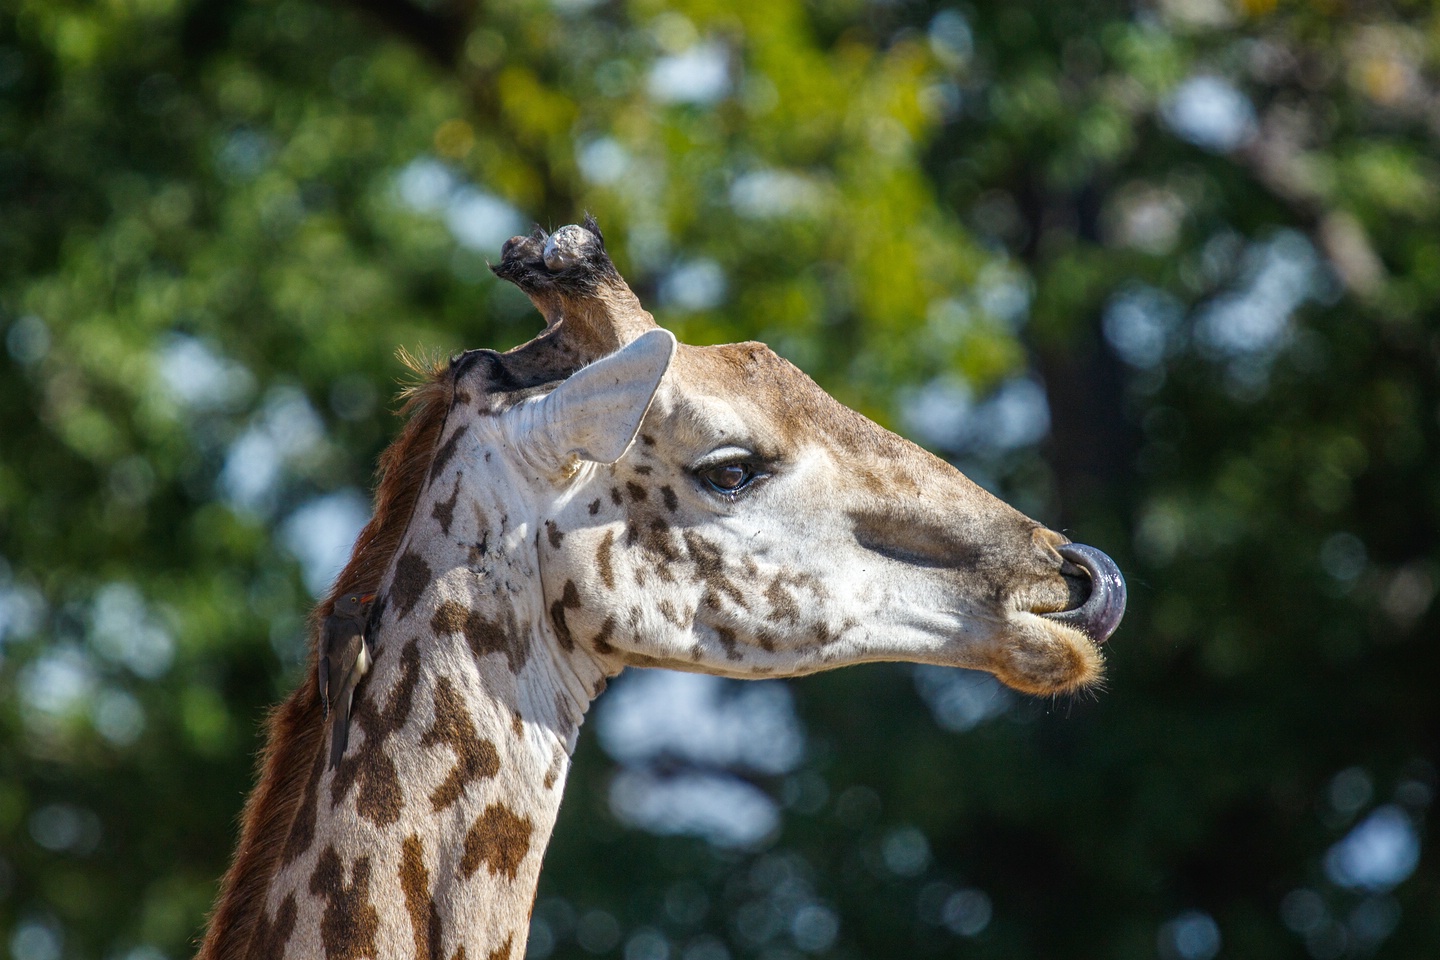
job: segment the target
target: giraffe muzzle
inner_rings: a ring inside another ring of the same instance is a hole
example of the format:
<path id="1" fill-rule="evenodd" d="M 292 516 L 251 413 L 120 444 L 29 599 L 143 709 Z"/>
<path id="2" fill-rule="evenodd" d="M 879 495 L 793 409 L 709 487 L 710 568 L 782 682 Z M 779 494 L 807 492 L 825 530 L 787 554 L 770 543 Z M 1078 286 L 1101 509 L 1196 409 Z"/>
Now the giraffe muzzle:
<path id="1" fill-rule="evenodd" d="M 1084 570 L 1091 582 L 1089 597 L 1079 606 L 1070 610 L 1046 614 L 1047 618 L 1066 624 L 1082 631 L 1097 644 L 1103 644 L 1114 632 L 1124 615 L 1127 599 L 1127 589 L 1123 576 L 1114 561 L 1102 551 L 1084 544 L 1069 543 L 1056 548 L 1061 557 Z"/>

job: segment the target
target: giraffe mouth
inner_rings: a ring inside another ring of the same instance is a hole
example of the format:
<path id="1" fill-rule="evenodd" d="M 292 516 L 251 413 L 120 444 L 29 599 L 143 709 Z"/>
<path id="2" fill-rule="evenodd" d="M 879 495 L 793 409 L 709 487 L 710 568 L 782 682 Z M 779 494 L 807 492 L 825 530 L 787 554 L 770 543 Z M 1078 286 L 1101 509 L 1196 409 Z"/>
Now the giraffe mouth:
<path id="1" fill-rule="evenodd" d="M 1067 625 L 1082 632 L 1098 645 L 1105 643 L 1117 628 L 1124 614 L 1127 600 L 1127 588 L 1119 568 L 1109 556 L 1094 547 L 1082 544 L 1069 543 L 1058 547 L 1057 551 L 1064 560 L 1078 568 L 1090 579 L 1089 596 L 1077 607 L 1067 610 L 1043 614 L 1047 619 Z"/>

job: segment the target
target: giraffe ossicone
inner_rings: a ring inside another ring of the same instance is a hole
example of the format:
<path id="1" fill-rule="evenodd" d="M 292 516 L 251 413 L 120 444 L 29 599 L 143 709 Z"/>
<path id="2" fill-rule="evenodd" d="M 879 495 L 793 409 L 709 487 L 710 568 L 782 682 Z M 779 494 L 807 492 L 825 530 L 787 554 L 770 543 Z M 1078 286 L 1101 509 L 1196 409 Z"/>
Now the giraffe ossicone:
<path id="1" fill-rule="evenodd" d="M 338 598 L 379 585 L 365 627 L 372 663 L 355 691 L 348 744 L 331 770 L 317 682 L 308 680 L 272 716 L 260 774 L 200 955 L 205 960 L 402 957 L 436 960 L 520 960 L 543 853 L 555 821 L 579 725 L 591 700 L 626 666 L 671 668 L 736 677 L 794 676 L 865 661 L 897 660 L 985 669 L 1019 690 L 1050 695 L 1094 684 L 1103 672 L 1100 648 L 1124 614 L 1124 582 L 1110 558 L 1041 526 L 976 486 L 947 464 L 839 404 L 761 343 L 687 347 L 657 326 L 612 265 L 597 225 L 587 222 L 509 240 L 494 271 L 524 290 L 547 320 L 544 333 L 508 353 L 472 350 L 433 371 L 409 399 L 407 426 L 383 456 L 374 516 L 315 620 L 323 625 Z"/>

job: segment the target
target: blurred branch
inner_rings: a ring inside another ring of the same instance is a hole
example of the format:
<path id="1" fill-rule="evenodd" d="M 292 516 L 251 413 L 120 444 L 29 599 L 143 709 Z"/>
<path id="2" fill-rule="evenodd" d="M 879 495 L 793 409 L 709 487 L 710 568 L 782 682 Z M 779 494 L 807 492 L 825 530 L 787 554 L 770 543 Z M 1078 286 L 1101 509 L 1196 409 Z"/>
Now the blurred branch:
<path id="1" fill-rule="evenodd" d="M 466 3 L 463 9 L 453 6 L 442 12 L 433 12 L 404 0 L 342 0 L 343 3 L 368 15 L 379 22 L 387 29 L 411 42 L 444 69 L 454 71 L 468 34 L 471 4 Z"/>
<path id="2" fill-rule="evenodd" d="M 1302 111 L 1292 107 L 1273 107 L 1263 117 L 1258 134 L 1237 156 L 1263 187 L 1289 207 L 1315 239 L 1348 290 L 1363 296 L 1374 294 L 1385 281 L 1386 270 L 1361 222 L 1351 212 L 1330 208 L 1307 159 L 1303 141 L 1310 124 Z"/>

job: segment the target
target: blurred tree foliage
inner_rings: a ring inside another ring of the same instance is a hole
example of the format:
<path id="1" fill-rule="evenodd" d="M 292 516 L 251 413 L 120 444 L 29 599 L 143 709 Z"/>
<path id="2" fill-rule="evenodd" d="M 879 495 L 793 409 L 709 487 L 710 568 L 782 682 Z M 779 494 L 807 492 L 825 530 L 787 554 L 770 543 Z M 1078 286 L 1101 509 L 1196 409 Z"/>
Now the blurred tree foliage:
<path id="1" fill-rule="evenodd" d="M 1412 957 L 1440 955 L 1440 875 L 1427 824 L 1440 741 L 1435 595 L 1440 569 L 1440 177 L 1440 17 L 1430 4 L 1194 0 L 967 3 L 454 0 L 8 0 L 0 6 L 0 927 L 0 948 L 21 959 L 186 956 L 230 850 L 263 710 L 297 681 L 318 540 L 365 510 L 361 490 L 395 422 L 385 414 L 398 344 L 437 352 L 521 342 L 539 327 L 528 304 L 484 269 L 508 233 L 597 213 L 623 272 L 664 322 L 691 343 L 763 338 L 847 402 L 922 439 L 1025 509 L 1113 553 L 1131 578 L 1132 611 L 1114 643 L 1109 689 L 1071 703 L 991 699 L 957 721 L 929 674 L 876 665 L 791 683 L 807 746 L 792 773 L 737 770 L 780 804 L 779 828 L 760 846 L 735 849 L 623 827 L 605 801 L 615 764 L 586 736 L 542 884 L 532 956 L 719 957 Z"/>

